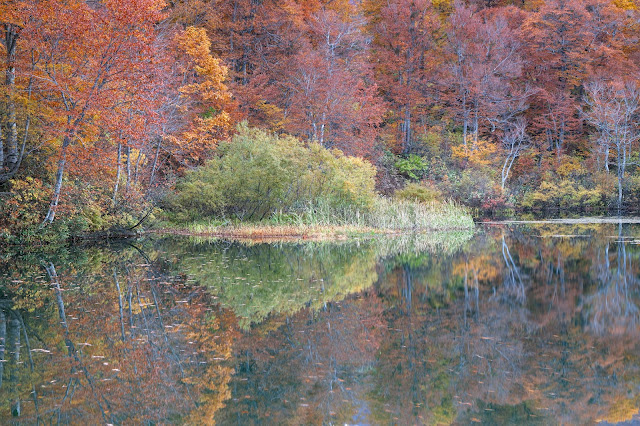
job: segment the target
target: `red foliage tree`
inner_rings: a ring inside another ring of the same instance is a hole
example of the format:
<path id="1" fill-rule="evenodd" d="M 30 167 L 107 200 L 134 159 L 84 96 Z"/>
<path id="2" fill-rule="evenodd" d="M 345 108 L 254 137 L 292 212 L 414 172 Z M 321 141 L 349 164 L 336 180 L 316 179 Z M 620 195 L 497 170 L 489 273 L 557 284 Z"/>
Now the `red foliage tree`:
<path id="1" fill-rule="evenodd" d="M 414 138 L 414 124 L 427 109 L 429 105 L 429 89 L 436 78 L 437 64 L 443 59 L 440 44 L 436 42 L 441 25 L 431 1 L 425 0 L 396 0 L 385 2 L 371 0 L 365 6 L 370 22 L 369 30 L 373 36 L 372 58 L 375 65 L 376 79 L 386 100 L 390 103 L 396 116 L 389 120 L 392 125 L 399 126 L 400 144 L 404 153 L 410 151 Z"/>
<path id="2" fill-rule="evenodd" d="M 288 106 L 287 128 L 293 133 L 326 146 L 338 148 L 347 154 L 371 157 L 376 137 L 378 124 L 382 121 L 383 108 L 381 99 L 377 95 L 377 87 L 372 81 L 372 71 L 368 63 L 367 40 L 363 34 L 357 20 L 344 20 L 335 11 L 323 10 L 309 18 L 309 36 L 296 56 L 290 78 L 285 81 L 286 91 L 291 94 Z"/>

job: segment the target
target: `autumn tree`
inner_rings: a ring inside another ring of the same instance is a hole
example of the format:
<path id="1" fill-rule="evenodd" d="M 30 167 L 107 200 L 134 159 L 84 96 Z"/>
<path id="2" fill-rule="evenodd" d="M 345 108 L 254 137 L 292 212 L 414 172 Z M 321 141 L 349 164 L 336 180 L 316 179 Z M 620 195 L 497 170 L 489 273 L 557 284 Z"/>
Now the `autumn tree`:
<path id="1" fill-rule="evenodd" d="M 581 118 L 578 113 L 582 99 L 583 87 L 582 83 L 588 75 L 596 75 L 609 69 L 620 70 L 623 63 L 624 32 L 619 30 L 622 24 L 621 11 L 609 2 L 596 0 L 584 2 L 570 2 L 563 0 L 548 0 L 538 10 L 530 14 L 521 27 L 521 37 L 525 43 L 528 62 L 526 73 L 527 80 L 534 81 L 538 90 L 531 103 L 530 121 L 537 138 L 545 143 L 548 150 L 553 151 L 559 157 L 567 148 L 567 144 L 583 131 Z"/>
<path id="2" fill-rule="evenodd" d="M 182 113 L 186 115 L 187 124 L 185 129 L 177 136 L 170 138 L 178 146 L 177 156 L 186 164 L 202 164 L 208 152 L 220 141 L 227 138 L 231 127 L 230 117 L 225 108 L 230 100 L 231 96 L 225 82 L 229 70 L 219 60 L 211 55 L 209 39 L 204 28 L 188 27 L 183 33 L 176 35 L 175 40 L 179 49 L 183 50 L 186 56 L 185 65 L 182 70 L 186 84 L 178 89 L 186 101 L 181 107 Z"/>
<path id="3" fill-rule="evenodd" d="M 373 38 L 372 53 L 372 60 L 375 65 L 375 75 L 385 100 L 391 104 L 395 116 L 386 120 L 392 125 L 398 128 L 400 137 L 398 143 L 404 153 L 410 152 L 414 139 L 414 124 L 423 117 L 429 106 L 429 88 L 435 76 L 434 71 L 438 63 L 442 58 L 438 41 L 441 25 L 431 1 L 423 0 L 396 0 L 385 2 L 373 0 L 366 2 L 365 6 L 369 22 L 369 31 Z"/>
<path id="4" fill-rule="evenodd" d="M 32 79 L 28 78 L 18 84 L 16 80 L 16 72 L 18 56 L 17 52 L 21 49 L 29 50 L 24 44 L 21 35 L 23 29 L 26 24 L 25 17 L 26 2 L 3 2 L 0 6 L 0 21 L 2 28 L 3 65 L 5 76 L 2 88 L 3 103 L 0 111 L 2 119 L 0 130 L 0 184 L 5 183 L 17 173 L 25 153 L 31 119 L 28 114 L 23 116 L 19 127 L 18 109 L 28 101 L 32 86 Z M 20 131 L 22 137 L 18 140 Z"/>
<path id="5" fill-rule="evenodd" d="M 456 3 L 454 11 L 450 17 L 447 34 L 448 38 L 447 49 L 451 57 L 448 67 L 449 74 L 444 91 L 453 89 L 455 109 L 462 125 L 464 145 L 470 139 L 476 145 L 481 127 L 503 130 L 504 124 L 524 108 L 523 102 L 528 94 L 518 87 L 517 79 L 521 76 L 523 63 L 520 50 L 520 45 L 513 30 L 504 17 L 505 11 L 481 13 L 460 3 Z"/>
<path id="6" fill-rule="evenodd" d="M 589 123 L 595 127 L 598 133 L 597 143 L 604 167 L 608 172 L 610 163 L 615 164 L 618 184 L 618 208 L 621 208 L 627 165 L 632 162 L 631 158 L 637 148 L 637 143 L 640 139 L 640 129 L 638 125 L 638 114 L 640 106 L 640 91 L 634 81 L 623 82 L 619 80 L 611 82 L 595 81 L 587 85 L 587 95 L 585 99 L 586 107 L 585 116 Z M 609 154 L 613 149 L 613 155 Z"/>
<path id="7" fill-rule="evenodd" d="M 45 223 L 53 221 L 58 205 L 70 147 L 79 143 L 85 145 L 94 140 L 109 119 L 115 118 L 109 113 L 122 101 L 121 93 L 136 87 L 139 81 L 144 75 L 143 69 L 148 63 L 149 47 L 154 36 L 154 24 L 162 18 L 162 2 L 154 0 L 137 0 L 123 4 L 109 0 L 91 4 L 81 1 L 61 2 L 53 0 L 30 3 L 21 9 L 18 17 L 24 26 L 20 28 L 20 38 L 28 41 L 29 50 L 25 49 L 19 53 L 31 59 L 32 65 L 29 71 L 29 92 L 36 96 L 44 112 L 40 117 L 51 134 L 59 143 L 57 170 L 54 181 L 54 189 Z M 14 134 L 15 126 L 11 124 L 11 133 Z"/>
<path id="8" fill-rule="evenodd" d="M 286 128 L 324 146 L 338 148 L 347 154 L 371 157 L 379 123 L 382 119 L 382 106 L 368 61 L 368 41 L 362 32 L 361 22 L 356 18 L 346 18 L 331 10 L 322 10 L 309 17 L 309 39 L 304 42 L 302 48 L 296 56 L 292 75 L 284 84 L 291 96 L 288 106 L 289 114 Z"/>

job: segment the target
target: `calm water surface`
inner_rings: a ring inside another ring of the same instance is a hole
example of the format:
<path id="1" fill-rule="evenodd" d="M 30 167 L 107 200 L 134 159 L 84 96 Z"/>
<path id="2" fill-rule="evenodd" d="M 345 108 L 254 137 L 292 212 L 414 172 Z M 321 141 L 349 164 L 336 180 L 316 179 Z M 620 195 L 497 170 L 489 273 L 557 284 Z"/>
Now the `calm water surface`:
<path id="1" fill-rule="evenodd" d="M 546 224 L 483 225 L 473 234 L 462 233 L 335 243 L 246 244 L 188 239 L 162 239 L 121 246 L 76 248 L 29 254 L 4 254 L 0 259 L 0 424 L 212 424 L 493 424 L 590 424 L 598 422 L 632 424 L 640 421 L 640 224 Z"/>

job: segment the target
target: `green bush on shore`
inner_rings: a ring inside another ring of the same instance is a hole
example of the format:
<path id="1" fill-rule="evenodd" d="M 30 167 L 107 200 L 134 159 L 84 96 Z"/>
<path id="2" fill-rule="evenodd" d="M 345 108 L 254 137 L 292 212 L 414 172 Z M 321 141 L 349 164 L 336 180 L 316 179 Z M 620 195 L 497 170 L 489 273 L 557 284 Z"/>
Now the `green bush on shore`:
<path id="1" fill-rule="evenodd" d="M 353 207 L 367 210 L 372 204 L 375 194 L 375 167 L 365 160 L 343 155 L 340 151 L 327 149 L 317 144 L 306 145 L 293 137 L 273 135 L 261 130 L 241 125 L 232 141 L 220 145 L 216 156 L 204 166 L 188 173 L 177 186 L 174 195 L 169 198 L 166 207 L 173 219 L 179 222 L 190 221 L 205 217 L 229 218 L 233 220 L 256 221 L 268 218 L 276 211 L 287 213 L 301 212 L 308 204 L 324 203 L 334 209 Z"/>
<path id="2" fill-rule="evenodd" d="M 453 203 L 439 202 L 440 194 L 429 188 L 409 188 L 394 199 L 381 198 L 375 191 L 376 168 L 366 160 L 343 155 L 340 151 L 327 149 L 317 144 L 305 144 L 290 136 L 277 136 L 242 124 L 232 141 L 220 145 L 217 156 L 202 167 L 189 172 L 176 186 L 174 193 L 165 202 L 166 217 L 172 222 L 182 224 L 214 220 L 219 223 L 256 222 L 279 225 L 343 226 L 394 230 L 468 228 L 474 225 L 466 209 Z"/>
<path id="3" fill-rule="evenodd" d="M 442 192 L 434 186 L 428 183 L 419 183 L 409 182 L 404 188 L 397 190 L 394 194 L 394 198 L 401 200 L 414 201 L 425 203 L 437 202 L 442 201 Z"/>

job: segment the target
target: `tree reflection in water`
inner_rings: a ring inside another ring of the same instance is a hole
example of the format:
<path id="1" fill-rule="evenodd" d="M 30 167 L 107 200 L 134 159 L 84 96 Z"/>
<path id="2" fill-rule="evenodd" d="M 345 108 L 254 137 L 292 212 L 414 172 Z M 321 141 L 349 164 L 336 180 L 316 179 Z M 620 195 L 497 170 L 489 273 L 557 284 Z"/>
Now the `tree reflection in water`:
<path id="1" fill-rule="evenodd" d="M 265 413 L 276 423 L 352 423 L 361 421 L 373 424 L 458 423 L 516 424 L 585 423 L 628 419 L 637 412 L 640 365 L 636 323 L 626 326 L 620 333 L 612 334 L 615 324 L 610 322 L 606 331 L 596 332 L 589 318 L 590 306 L 602 289 L 595 275 L 597 252 L 613 242 L 606 238 L 612 231 L 611 226 L 565 228 L 558 226 L 488 229 L 460 250 L 445 254 L 436 251 L 407 252 L 379 257 L 377 263 L 378 278 L 373 288 L 318 310 L 309 309 L 289 316 L 281 327 L 276 319 L 268 320 L 243 333 L 236 347 L 246 348 L 239 357 L 249 368 L 239 370 L 233 381 L 235 402 L 218 413 L 223 422 L 257 422 Z M 344 347 L 354 341 L 353 335 L 324 340 L 318 353 L 327 354 L 337 351 L 350 355 L 332 368 L 346 384 L 343 390 L 332 386 L 327 372 L 321 375 L 311 361 L 321 358 L 304 356 L 310 344 L 301 338 L 317 327 L 317 334 L 332 328 L 346 309 L 356 310 L 358 322 L 378 324 L 369 335 L 363 331 L 361 340 L 377 341 L 374 362 L 363 344 L 361 353 Z M 627 267 L 627 292 L 632 306 L 637 305 L 638 288 L 630 288 L 630 259 L 637 263 L 637 252 L 630 256 L 628 244 L 616 243 L 620 252 L 611 253 L 612 272 L 618 273 L 614 258 Z M 635 313 L 631 308 L 615 310 L 612 319 Z M 321 402 L 332 394 L 332 409 Z"/>
<path id="2" fill-rule="evenodd" d="M 638 337 L 640 313 L 639 307 L 640 299 L 640 282 L 638 278 L 638 258 L 637 253 L 628 252 L 627 247 L 628 243 L 623 234 L 622 225 L 619 225 L 619 231 L 617 240 L 606 242 L 604 248 L 599 248 L 594 264 L 595 274 L 599 282 L 598 290 L 585 298 L 584 305 L 585 319 L 589 325 L 589 330 L 600 336 L 609 335 L 634 335 Z M 610 248 L 613 244 L 615 248 L 615 254 L 610 254 Z"/>
<path id="3" fill-rule="evenodd" d="M 233 369 L 226 360 L 230 357 L 235 319 L 223 310 L 213 309 L 207 293 L 201 288 L 189 284 L 183 276 L 171 274 L 133 249 L 89 249 L 81 252 L 68 253 L 56 261 L 62 267 L 56 267 L 53 261 L 17 256 L 6 262 L 1 284 L 4 295 L 0 317 L 0 362 L 4 379 L 0 384 L 0 423 L 109 423 L 113 424 L 169 421 L 196 422 L 200 419 L 210 419 L 229 396 L 228 385 Z"/>
<path id="4" fill-rule="evenodd" d="M 633 238 L 640 229 L 626 226 L 596 225 L 486 227 L 473 236 L 433 237 L 428 244 L 417 237 L 314 244 L 249 244 L 188 240 L 149 241 L 141 250 L 130 247 L 111 249 L 89 248 L 76 251 L 7 258 L 0 279 L 0 423 L 88 423 L 285 424 L 361 423 L 380 424 L 450 423 L 527 424 L 615 422 L 637 417 L 640 389 L 639 289 L 640 251 Z"/>

